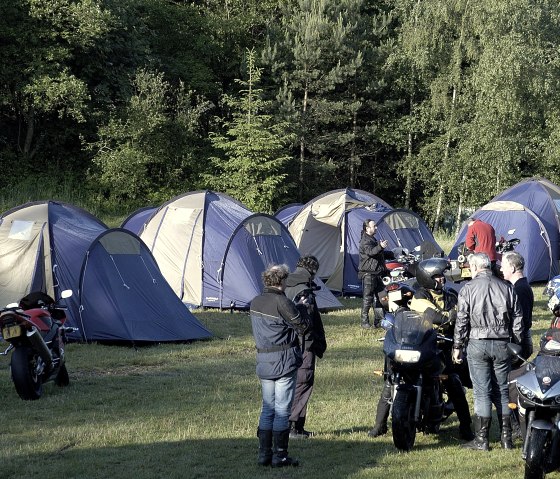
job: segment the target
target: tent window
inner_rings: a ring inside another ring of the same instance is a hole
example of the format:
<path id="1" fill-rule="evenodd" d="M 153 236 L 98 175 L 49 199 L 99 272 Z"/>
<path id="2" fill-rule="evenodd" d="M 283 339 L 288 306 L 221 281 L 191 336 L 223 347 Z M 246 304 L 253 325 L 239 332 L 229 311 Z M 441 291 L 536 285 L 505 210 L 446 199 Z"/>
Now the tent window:
<path id="1" fill-rule="evenodd" d="M 272 220 L 272 221 L 268 218 L 255 218 L 244 225 L 245 229 L 253 236 L 262 235 L 266 235 L 270 236 L 272 235 L 277 236 L 281 235 L 281 225 L 276 221 Z"/>
<path id="2" fill-rule="evenodd" d="M 28 241 L 31 239 L 34 222 L 30 221 L 14 220 L 10 229 L 9 236 L 7 236 L 11 239 L 21 240 L 24 241 Z"/>
<path id="3" fill-rule="evenodd" d="M 420 229 L 419 219 L 415 216 L 408 214 L 402 214 L 395 213 L 387 216 L 384 220 L 390 227 L 392 230 L 403 229 Z"/>

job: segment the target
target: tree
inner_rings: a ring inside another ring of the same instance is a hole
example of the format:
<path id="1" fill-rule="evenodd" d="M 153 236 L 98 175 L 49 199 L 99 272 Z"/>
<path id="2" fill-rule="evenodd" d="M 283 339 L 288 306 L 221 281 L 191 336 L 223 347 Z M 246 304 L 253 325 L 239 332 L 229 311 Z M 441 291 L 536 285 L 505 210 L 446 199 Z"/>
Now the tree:
<path id="1" fill-rule="evenodd" d="M 198 159 L 205 144 L 200 135 L 200 119 L 210 108 L 209 103 L 197 97 L 181 85 L 176 89 L 163 79 L 163 74 L 140 69 L 133 80 L 135 92 L 122 112 L 113 114 L 106 125 L 99 127 L 98 140 L 89 144 L 88 148 L 94 152 L 93 163 L 98 168 L 92 171 L 92 178 L 98 181 L 111 199 L 131 203 L 159 203 L 183 190 L 188 190 L 199 185 L 201 169 Z"/>
<path id="2" fill-rule="evenodd" d="M 247 50 L 247 80 L 236 80 L 241 87 L 239 96 L 223 95 L 223 105 L 231 111 L 231 119 L 223 122 L 224 134 L 214 133 L 210 137 L 214 147 L 224 153 L 225 158 L 215 157 L 210 158 L 217 174 L 205 175 L 206 180 L 211 187 L 227 193 L 241 201 L 251 210 L 270 213 L 280 205 L 287 190 L 285 182 L 287 175 L 285 171 L 291 158 L 285 153 L 289 138 L 285 131 L 286 125 L 281 122 L 277 122 L 266 112 L 271 103 L 262 99 L 262 91 L 259 87 L 262 70 L 256 65 L 255 50 Z"/>

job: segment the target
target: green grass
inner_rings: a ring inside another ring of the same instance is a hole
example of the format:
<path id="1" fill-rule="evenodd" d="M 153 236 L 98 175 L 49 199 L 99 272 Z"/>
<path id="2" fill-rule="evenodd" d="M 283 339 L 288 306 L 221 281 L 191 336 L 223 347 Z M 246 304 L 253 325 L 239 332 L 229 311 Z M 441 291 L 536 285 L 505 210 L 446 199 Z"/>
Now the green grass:
<path id="1" fill-rule="evenodd" d="M 290 454 L 300 459 L 302 467 L 276 470 L 256 467 L 257 441 L 255 434 L 260 408 L 260 388 L 255 373 L 255 353 L 248 314 L 203 311 L 195 314 L 216 335 L 213 340 L 181 344 L 134 348 L 93 344 L 69 344 L 67 351 L 71 385 L 63 390 L 48 382 L 42 400 L 31 402 L 20 401 L 9 379 L 8 358 L 0 358 L 0 394 L 3 404 L 0 413 L 0 477 L 29 478 L 226 478 L 457 478 L 462 476 L 488 478 L 523 477 L 523 467 L 519 446 L 512 452 L 500 449 L 496 428 L 491 431 L 492 451 L 488 453 L 462 450 L 457 435 L 458 424 L 454 415 L 445 423 L 439 436 L 419 436 L 411 453 L 400 453 L 394 448 L 390 434 L 372 440 L 366 433 L 372 426 L 382 381 L 373 372 L 382 368 L 381 331 L 363 331 L 359 326 L 359 299 L 343 300 L 348 309 L 323 316 L 329 346 L 324 358 L 318 362 L 315 390 L 310 402 L 307 427 L 318 434 L 308 441 L 290 441 Z M 537 302 L 535 309 L 535 343 L 549 322 L 540 287 L 535 287 Z"/>

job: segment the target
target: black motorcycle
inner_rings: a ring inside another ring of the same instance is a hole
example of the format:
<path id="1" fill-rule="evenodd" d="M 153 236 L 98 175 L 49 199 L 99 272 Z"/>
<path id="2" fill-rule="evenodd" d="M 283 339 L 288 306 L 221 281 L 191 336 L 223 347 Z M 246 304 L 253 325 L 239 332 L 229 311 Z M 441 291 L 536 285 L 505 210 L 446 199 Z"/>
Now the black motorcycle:
<path id="1" fill-rule="evenodd" d="M 539 354 L 530 363 L 521 358 L 522 347 L 518 345 L 510 343 L 507 348 L 525 363 L 525 373 L 517 377 L 516 384 L 520 417 L 525 432 L 522 456 L 525 461 L 525 479 L 543 479 L 547 473 L 560 469 L 560 435 L 559 430 L 560 416 L 560 337 L 556 339 L 543 340 Z"/>
<path id="2" fill-rule="evenodd" d="M 445 403 L 440 379 L 441 363 L 438 345 L 438 335 L 431 322 L 415 312 L 402 308 L 396 311 L 392 318 L 389 314 L 385 322 L 392 322 L 391 327 L 387 328 L 383 349 L 388 361 L 389 379 L 394 388 L 394 396 L 392 408 L 392 426 L 393 442 L 398 449 L 409 451 L 414 445 L 417 430 L 426 433 L 435 433 L 439 431 L 439 425 L 444 419 Z"/>

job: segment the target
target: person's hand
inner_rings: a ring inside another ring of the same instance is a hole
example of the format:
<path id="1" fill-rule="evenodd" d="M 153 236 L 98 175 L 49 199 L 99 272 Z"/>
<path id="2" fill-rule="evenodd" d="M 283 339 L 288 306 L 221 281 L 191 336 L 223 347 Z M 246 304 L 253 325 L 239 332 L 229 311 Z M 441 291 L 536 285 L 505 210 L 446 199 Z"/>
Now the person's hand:
<path id="1" fill-rule="evenodd" d="M 386 248 L 388 245 L 388 240 L 384 240 L 380 241 L 380 243 L 381 247 Z"/>
<path id="2" fill-rule="evenodd" d="M 452 360 L 454 364 L 460 364 L 463 362 L 462 355 L 462 350 L 460 349 L 456 349 L 454 348 L 452 352 Z"/>

